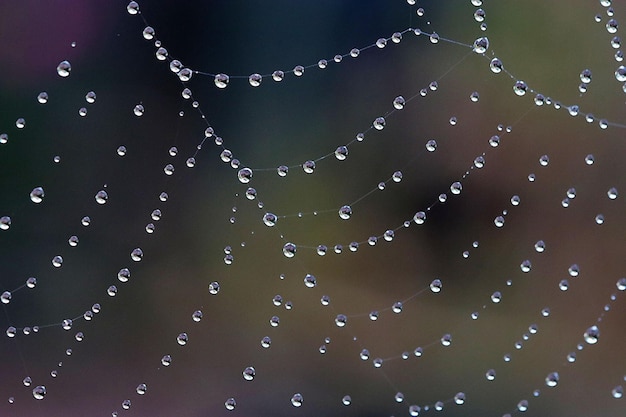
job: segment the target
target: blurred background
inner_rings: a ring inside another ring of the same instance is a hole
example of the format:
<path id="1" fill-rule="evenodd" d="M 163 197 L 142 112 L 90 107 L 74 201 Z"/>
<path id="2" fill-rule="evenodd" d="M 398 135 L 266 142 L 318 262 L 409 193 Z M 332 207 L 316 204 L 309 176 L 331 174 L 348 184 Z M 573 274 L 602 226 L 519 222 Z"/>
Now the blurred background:
<path id="1" fill-rule="evenodd" d="M 197 416 L 213 415 L 270 416 L 316 415 L 337 416 L 409 415 L 409 405 L 419 405 L 425 415 L 441 400 L 445 416 L 514 413 L 519 402 L 527 399 L 532 415 L 623 415 L 623 399 L 613 398 L 612 389 L 625 384 L 624 299 L 615 284 L 624 274 L 624 197 L 608 198 L 608 189 L 623 190 L 624 129 L 612 125 L 603 130 L 597 121 L 624 122 L 624 92 L 615 75 L 619 43 L 605 26 L 611 17 L 619 21 L 625 10 L 592 2 L 521 2 L 419 1 L 413 7 L 403 0 L 333 1 L 274 1 L 140 2 L 141 15 L 128 15 L 126 2 L 87 3 L 67 0 L 46 2 L 6 0 L 0 3 L 0 131 L 9 138 L 0 147 L 0 216 L 11 216 L 11 228 L 0 231 L 0 285 L 13 295 L 4 307 L 4 327 L 16 326 L 18 335 L 0 342 L 4 364 L 0 388 L 0 414 L 8 416 L 60 415 Z M 409 28 L 416 28 L 468 45 L 485 35 L 491 42 L 485 58 L 460 45 L 404 32 L 401 42 L 362 50 L 358 58 L 331 59 Z M 155 59 L 155 39 L 188 69 L 231 76 L 227 89 L 217 89 L 211 76 L 196 74 L 183 86 L 166 61 Z M 514 78 L 488 69 L 494 56 L 530 87 L 524 97 L 513 93 Z M 254 173 L 251 183 L 242 185 L 230 163 L 219 158 L 225 148 Z M 535 105 L 536 92 L 595 115 L 591 123 L 556 105 Z M 596 345 L 585 344 L 582 333 L 595 323 L 602 333 Z M 400 227 L 418 211 L 427 211 L 426 224 Z M 198 150 L 208 124 L 224 142 L 222 147 L 209 137 Z M 581 72 L 589 68 L 593 75 L 585 93 L 579 89 Z M 43 202 L 33 204 L 28 195 L 35 186 L 45 189 Z M 297 244 L 297 256 L 286 259 L 281 249 L 287 241 Z M 60 77 L 55 69 L 65 59 L 72 65 L 70 77 Z M 349 156 L 341 162 L 332 155 L 336 147 L 349 144 Z M 265 75 L 260 87 L 251 88 L 246 77 L 254 72 Z M 275 227 L 266 227 L 261 219 L 267 211 L 280 216 Z M 142 16 L 157 31 L 154 40 L 145 40 Z M 549 389 L 544 381 L 549 372 L 559 372 L 559 386 Z M 349 221 L 338 218 L 337 210 L 350 203 L 353 213 Z M 102 309 L 89 322 L 81 316 L 97 302 Z M 305 175 L 300 164 L 316 158 L 316 172 Z M 34 400 L 32 389 L 45 384 L 46 398 Z M 127 284 L 116 279 L 121 267 L 132 271 Z M 310 289 L 302 282 L 306 274 L 315 275 L 318 285 Z M 383 115 L 387 124 L 381 132 L 369 126 Z M 401 94 L 408 103 L 394 112 L 393 99 Z M 277 69 L 287 73 L 280 83 L 267 76 Z M 105 189 L 109 200 L 101 206 L 93 196 Z M 257 371 L 251 382 L 241 376 L 248 365 Z M 465 405 L 456 405 L 452 399 L 458 391 L 466 394 Z M 334 325 L 337 314 L 349 316 L 345 328 Z M 20 288 L 30 276 L 38 279 L 35 289 Z M 140 263 L 130 259 L 134 247 L 145 253 Z M 433 294 L 428 285 L 439 278 L 443 291 Z M 301 408 L 290 403 L 295 392 L 304 396 Z M 290 72 L 296 65 L 308 66 L 301 78 Z M 449 192 L 454 181 L 463 183 L 460 196 Z M 380 237 L 388 229 L 397 229 L 391 243 Z M 279 164 L 291 167 L 286 177 L 276 175 Z M 190 340 L 182 347 L 175 338 L 184 331 Z M 443 347 L 439 338 L 451 333 L 452 345 Z M 207 285 L 218 281 L 220 292 L 212 296 Z M 25 327 L 41 326 L 37 334 L 23 335 Z M 60 328 L 62 319 L 74 319 L 70 330 Z M 327 245 L 328 254 L 319 257 L 315 246 Z M 472 164 L 477 156 L 485 157 L 484 169 Z M 51 266 L 56 255 L 63 256 L 63 267 Z M 390 306 L 403 301 L 402 313 L 393 313 Z M 237 401 L 231 412 L 223 404 L 231 397 Z M 93 104 L 84 99 L 90 90 L 98 96 Z M 496 228 L 493 220 L 502 214 L 505 226 Z M 401 182 L 389 181 L 395 171 L 402 171 Z M 186 86 L 194 93 L 191 100 L 180 94 Z M 48 93 L 47 104 L 36 101 L 40 92 Z M 425 149 L 429 140 L 437 141 L 436 152 Z M 519 267 L 527 259 L 533 265 L 529 273 Z M 135 392 L 142 382 L 148 386 L 145 396 Z M 249 186 L 257 190 L 255 199 L 245 197 Z M 474 16 L 480 7 L 486 12 L 484 22 Z M 326 69 L 316 68 L 320 58 L 330 61 Z M 146 110 L 139 118 L 132 110 L 139 104 Z M 191 320 L 195 310 L 203 311 L 202 321 Z M 497 373 L 493 382 L 484 377 L 490 368 Z M 496 148 L 488 143 L 494 134 L 501 138 Z M 71 235 L 80 238 L 77 247 L 67 244 Z M 347 248 L 352 241 L 361 242 L 356 253 Z M 172 365 L 162 366 L 162 356 L 171 355 Z M 490 299 L 496 290 L 503 296 L 498 304 Z M 176 168 L 171 176 L 163 172 L 167 163 Z M 119 290 L 113 298 L 106 293 L 112 284 Z M 539 240 L 546 242 L 544 252 L 534 250 Z M 260 346 L 265 336 L 272 338 L 270 348 Z M 281 318 L 277 328 L 269 325 L 272 316 Z M 378 321 L 368 319 L 370 311 L 379 311 Z M 375 247 L 366 243 L 370 236 L 379 237 Z M 163 215 L 159 221 L 150 216 L 157 208 Z M 577 277 L 567 271 L 578 264 Z M 366 139 L 352 143 L 362 131 Z M 195 167 L 185 164 L 194 155 Z"/>

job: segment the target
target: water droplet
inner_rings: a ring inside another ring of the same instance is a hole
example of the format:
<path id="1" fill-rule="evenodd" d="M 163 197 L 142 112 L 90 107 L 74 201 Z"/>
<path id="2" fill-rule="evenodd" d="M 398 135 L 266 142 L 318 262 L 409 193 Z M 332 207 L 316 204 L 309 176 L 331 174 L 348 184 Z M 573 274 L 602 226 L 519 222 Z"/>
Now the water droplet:
<path id="1" fill-rule="evenodd" d="M 352 210 L 350 206 L 349 205 L 345 205 L 341 207 L 339 211 L 339 217 L 344 220 L 348 220 L 351 216 L 352 214 Z"/>
<path id="2" fill-rule="evenodd" d="M 269 321 L 271 326 L 273 327 L 277 327 L 278 326 L 280 322 L 280 318 L 277 316 L 272 316 Z"/>
<path id="3" fill-rule="evenodd" d="M 584 334 L 584 339 L 586 343 L 590 344 L 594 344 L 598 342 L 599 337 L 600 333 L 599 328 L 595 325 L 593 325 L 586 330 Z"/>
<path id="4" fill-rule="evenodd" d="M 616 19 L 609 19 L 606 24 L 605 26 L 608 33 L 613 34 L 617 33 L 619 25 Z"/>
<path id="5" fill-rule="evenodd" d="M 420 410 L 421 412 L 421 407 L 420 407 L 417 405 L 411 405 L 409 408 L 409 412 L 410 416 L 415 417 L 419 416 Z"/>
<path id="6" fill-rule="evenodd" d="M 335 319 L 335 323 L 337 327 L 345 327 L 345 326 L 347 323 L 347 316 L 343 314 L 338 314 Z"/>
<path id="7" fill-rule="evenodd" d="M 395 236 L 395 232 L 392 230 L 386 230 L 383 236 L 384 240 L 389 242 L 393 240 Z"/>
<path id="8" fill-rule="evenodd" d="M 265 213 L 265 215 L 263 217 L 263 221 L 266 226 L 270 227 L 275 226 L 277 220 L 277 216 L 275 214 L 271 213 Z"/>
<path id="9" fill-rule="evenodd" d="M 295 75 L 299 77 L 303 75 L 305 70 L 304 66 L 298 65 L 296 66 L 295 66 L 293 71 Z"/>
<path id="10" fill-rule="evenodd" d="M 167 49 L 163 47 L 159 47 L 156 52 L 155 55 L 158 61 L 165 61 L 167 58 L 168 57 L 168 53 Z"/>
<path id="11" fill-rule="evenodd" d="M 505 223 L 505 218 L 502 216 L 497 216 L 494 220 L 494 225 L 495 223 L 496 227 L 503 227 Z"/>
<path id="12" fill-rule="evenodd" d="M 229 76 L 225 74 L 222 73 L 215 75 L 214 82 L 217 87 L 222 89 L 227 87 L 229 82 Z"/>
<path id="13" fill-rule="evenodd" d="M 539 253 L 541 253 L 545 251 L 545 242 L 542 240 L 540 240 L 536 242 L 534 246 L 536 251 Z"/>
<path id="14" fill-rule="evenodd" d="M 251 75 L 250 75 L 248 81 L 249 79 L 249 84 L 254 87 L 259 87 L 262 81 L 262 77 L 260 74 L 256 73 L 255 73 Z"/>
<path id="15" fill-rule="evenodd" d="M 141 248 L 136 248 L 134 249 L 133 249 L 130 256 L 133 261 L 138 262 L 142 260 L 143 256 L 143 252 Z"/>
<path id="16" fill-rule="evenodd" d="M 301 407 L 303 403 L 303 398 L 302 394 L 298 393 L 297 393 L 293 395 L 291 399 L 291 402 L 294 407 Z"/>
<path id="17" fill-rule="evenodd" d="M 393 101 L 393 105 L 395 109 L 399 110 L 403 109 L 406 103 L 406 101 L 403 96 L 397 96 Z"/>
<path id="18" fill-rule="evenodd" d="M 142 116 L 144 114 L 145 110 L 144 106 L 140 104 L 139 104 L 135 106 L 133 110 L 134 115 L 138 117 Z"/>
<path id="19" fill-rule="evenodd" d="M 49 97 L 47 92 L 40 92 L 37 97 L 38 102 L 41 104 L 46 104 L 48 100 Z"/>
<path id="20" fill-rule="evenodd" d="M 52 265 L 57 268 L 61 267 L 63 263 L 63 259 L 61 256 L 57 255 L 58 256 L 54 256 L 52 260 Z"/>
<path id="21" fill-rule="evenodd" d="M 286 243 L 283 247 L 283 253 L 285 257 L 291 258 L 295 256 L 297 249 L 296 245 L 292 243 L 288 242 L 290 243 Z"/>
<path id="22" fill-rule="evenodd" d="M 426 219 L 426 213 L 422 211 L 418 211 L 414 216 L 413 219 L 416 224 L 420 225 L 424 223 Z"/>
<path id="23" fill-rule="evenodd" d="M 193 71 L 188 68 L 182 68 L 177 74 L 180 80 L 180 81 L 185 82 L 189 81 L 192 77 L 193 73 Z"/>
<path id="24" fill-rule="evenodd" d="M 256 374 L 255 368 L 251 366 L 249 366 L 245 368 L 242 374 L 243 374 L 243 378 L 247 381 L 252 381 L 254 378 Z"/>
<path id="25" fill-rule="evenodd" d="M 486 52 L 489 47 L 489 41 L 487 37 L 482 37 L 475 40 L 473 46 L 473 51 L 478 54 L 483 54 Z M 484 15 L 483 13 L 483 17 L 484 19 Z"/>
<path id="26" fill-rule="evenodd" d="M 430 285 L 430 288 L 433 293 L 439 293 L 442 289 L 442 283 L 440 279 L 436 279 L 432 281 Z"/>
<path id="27" fill-rule="evenodd" d="M 71 64 L 67 60 L 63 60 L 65 61 L 60 62 L 57 67 L 57 72 L 59 76 L 64 77 L 68 77 L 70 74 L 72 67 L 71 69 Z"/>
<path id="28" fill-rule="evenodd" d="M 339 146 L 335 151 L 335 155 L 336 159 L 342 161 L 346 159 L 348 154 L 348 148 L 345 146 Z"/>
<path id="29" fill-rule="evenodd" d="M 42 187 L 36 187 L 31 191 L 30 196 L 31 201 L 35 203 L 40 203 L 43 201 L 44 195 L 44 191 Z"/>
<path id="30" fill-rule="evenodd" d="M 271 345 L 271 338 L 268 336 L 266 336 L 262 338 L 261 342 L 261 346 L 266 349 L 270 347 Z"/>
<path id="31" fill-rule="evenodd" d="M 313 288 L 317 285 L 315 276 L 307 273 L 304 279 L 305 286 L 309 288 Z"/>
<path id="32" fill-rule="evenodd" d="M 108 199 L 108 194 L 106 191 L 102 190 L 99 190 L 95 196 L 96 203 L 101 204 L 101 205 L 106 203 Z"/>
<path id="33" fill-rule="evenodd" d="M 192 320 L 195 322 L 199 322 L 202 320 L 203 314 L 201 310 L 196 310 L 192 315 Z"/>
<path id="34" fill-rule="evenodd" d="M 0 301 L 4 304 L 9 304 L 12 296 L 11 292 L 8 291 L 4 291 L 0 297 Z"/>
<path id="35" fill-rule="evenodd" d="M 209 293 L 213 295 L 217 295 L 220 290 L 220 284 L 216 281 L 209 283 L 208 285 Z"/>
<path id="36" fill-rule="evenodd" d="M 377 130 L 383 130 L 385 126 L 386 122 L 384 117 L 378 117 L 374 120 L 373 125 L 373 127 Z"/>
<path id="37" fill-rule="evenodd" d="M 303 169 L 305 173 L 310 174 L 311 174 L 314 172 L 315 166 L 316 166 L 314 161 L 312 160 L 307 160 L 302 166 Z"/>
<path id="38" fill-rule="evenodd" d="M 3 216 L 1 217 L 0 218 L 0 229 L 3 230 L 7 230 L 10 228 L 11 222 L 11 218 L 8 216 Z"/>
<path id="39" fill-rule="evenodd" d="M 614 186 L 607 191 L 607 195 L 609 199 L 614 200 L 618 197 L 618 192 L 616 188 Z"/>
<path id="40" fill-rule="evenodd" d="M 520 412 L 524 412 L 528 410 L 528 401 L 526 400 L 522 400 L 517 404 L 517 408 Z"/>
<path id="41" fill-rule="evenodd" d="M 503 69 L 503 65 L 502 61 L 498 58 L 493 58 L 490 62 L 490 68 L 493 73 L 500 73 Z"/>
<path id="42" fill-rule="evenodd" d="M 513 89 L 516 95 L 521 96 L 525 95 L 528 89 L 528 88 L 527 84 L 523 81 L 516 81 L 513 87 Z"/>
<path id="43" fill-rule="evenodd" d="M 236 405 L 236 400 L 233 398 L 228 398 L 225 402 L 224 404 L 226 409 L 229 411 L 231 411 L 235 409 Z"/>
<path id="44" fill-rule="evenodd" d="M 126 281 L 127 283 L 130 278 L 131 274 L 128 268 L 123 268 L 121 269 L 120 269 L 117 275 L 119 281 L 125 283 Z"/>
<path id="45" fill-rule="evenodd" d="M 559 376 L 558 372 L 551 372 L 546 376 L 545 381 L 545 382 L 548 387 L 554 387 L 558 385 L 559 380 Z"/>
<path id="46" fill-rule="evenodd" d="M 186 345 L 188 341 L 188 337 L 187 333 L 183 333 L 185 332 L 181 333 L 177 336 L 177 343 L 182 346 Z"/>
<path id="47" fill-rule="evenodd" d="M 161 364 L 164 366 L 170 366 L 172 362 L 172 357 L 169 355 L 164 355 L 161 359 Z"/>
<path id="48" fill-rule="evenodd" d="M 116 286 L 114 285 L 110 285 L 107 290 L 107 294 L 111 297 L 117 296 L 116 295 L 118 290 Z"/>
<path id="49" fill-rule="evenodd" d="M 38 385 L 40 386 L 36 386 L 32 391 L 33 397 L 38 400 L 43 400 L 46 394 L 46 387 L 42 385 Z"/>
<path id="50" fill-rule="evenodd" d="M 131 1 L 127 6 L 127 12 L 131 15 L 135 15 L 139 13 L 139 6 L 137 2 L 135 1 Z"/>
<path id="51" fill-rule="evenodd" d="M 397 302 L 395 302 L 392 307 L 392 311 L 397 314 L 400 314 L 402 311 L 403 307 L 403 303 L 399 301 Z"/>
<path id="52" fill-rule="evenodd" d="M 251 181 L 253 175 L 253 171 L 249 168 L 244 168 L 238 171 L 238 178 L 240 182 L 245 184 L 250 182 L 250 179 Z"/>

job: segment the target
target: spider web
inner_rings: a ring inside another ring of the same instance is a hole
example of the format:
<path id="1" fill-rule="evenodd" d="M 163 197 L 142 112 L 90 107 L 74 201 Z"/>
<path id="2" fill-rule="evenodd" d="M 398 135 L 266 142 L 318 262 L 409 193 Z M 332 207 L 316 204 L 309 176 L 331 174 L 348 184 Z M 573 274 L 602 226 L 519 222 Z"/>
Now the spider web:
<path id="1" fill-rule="evenodd" d="M 10 64 L 2 68 L 2 122 L 0 215 L 11 219 L 1 231 L 3 304 L 8 335 L 0 345 L 5 359 L 2 415 L 116 414 L 121 415 L 415 415 L 518 414 L 619 415 L 625 371 L 623 364 L 623 196 L 623 96 L 618 21 L 623 12 L 607 2 L 425 2 L 371 1 L 363 3 L 217 2 L 207 5 L 151 3 L 91 6 L 67 1 L 63 6 L 5 5 L 12 32 L 1 44 Z M 55 69 L 66 59 L 72 66 L 68 77 L 59 76 Z M 250 74 L 261 74 L 259 86 L 251 86 Z"/>

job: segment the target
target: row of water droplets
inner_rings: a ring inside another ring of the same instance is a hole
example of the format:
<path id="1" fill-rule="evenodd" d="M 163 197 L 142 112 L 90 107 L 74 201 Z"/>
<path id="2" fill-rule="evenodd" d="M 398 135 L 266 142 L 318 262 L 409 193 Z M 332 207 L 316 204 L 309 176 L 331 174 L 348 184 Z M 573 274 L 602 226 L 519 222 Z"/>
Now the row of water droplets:
<path id="1" fill-rule="evenodd" d="M 26 336 L 38 333 L 41 329 L 55 327 L 59 327 L 66 331 L 70 331 L 73 327 L 75 321 L 80 320 L 91 321 L 101 310 L 101 303 L 94 303 L 90 309 L 86 310 L 83 314 L 54 323 L 19 327 L 9 325 L 5 332 L 7 337 L 14 338 L 21 333 Z M 5 305 L 10 303 L 15 293 L 23 289 L 34 289 L 37 284 L 37 278 L 30 276 L 24 284 L 11 290 L 5 290 L 0 297 L 0 301 Z M 33 188 L 29 195 L 31 202 L 37 204 L 44 202 L 45 192 L 44 187 L 38 186 Z M 57 74 L 63 78 L 67 78 L 71 72 L 71 64 L 67 61 L 62 61 L 56 68 Z M 36 385 L 32 390 L 33 397 L 38 400 L 45 398 L 47 390 L 45 385 Z M 0 221 L 0 230 L 9 231 L 12 222 L 10 216 L 1 216 Z M 43 90 L 37 96 L 37 102 L 42 105 L 48 104 L 49 94 Z M 106 191 L 102 190 L 95 194 L 95 199 L 98 204 L 105 204 L 107 197 Z M 59 255 L 54 255 L 51 260 L 52 267 L 59 268 L 63 265 L 63 257 Z M 88 105 L 95 103 L 97 94 L 93 91 L 88 91 L 85 96 L 85 100 Z M 76 247 L 79 243 L 78 235 L 71 235 L 67 242 L 70 247 Z M 49 373 L 52 378 L 57 378 L 64 361 L 59 361 L 56 368 Z M 26 120 L 21 116 L 16 122 L 16 127 L 21 130 L 26 128 Z M 22 381 L 24 387 L 30 387 L 34 384 L 31 376 L 25 376 Z M 83 331 L 78 331 L 73 339 L 77 342 L 82 342 L 85 336 Z M 0 144 L 8 144 L 8 134 L 4 133 L 0 135 Z M 91 222 L 90 216 L 86 216 L 81 219 L 82 226 L 88 226 Z M 80 107 L 78 114 L 82 117 L 87 116 L 87 107 Z M 72 355 L 73 349 L 69 346 L 64 352 L 67 357 Z M 61 156 L 55 156 L 53 160 L 56 164 L 61 162 Z M 10 404 L 15 403 L 15 397 L 11 396 L 7 399 Z M 75 41 L 70 46 L 75 47 Z"/>
<path id="2" fill-rule="evenodd" d="M 59 327 L 66 331 L 71 331 L 77 320 L 91 321 L 102 309 L 101 303 L 94 303 L 91 308 L 87 310 L 82 314 L 53 323 L 19 327 L 11 325 L 6 329 L 6 337 L 13 338 L 21 334 L 25 336 L 39 333 L 40 329 L 55 327 Z M 10 303 L 15 293 L 24 288 L 32 289 L 36 287 L 37 278 L 29 277 L 24 284 L 11 290 L 5 290 L 0 296 L 0 301 L 5 305 Z M 39 204 L 44 203 L 46 194 L 43 187 L 37 186 L 31 190 L 29 197 L 32 203 Z M 161 221 L 162 213 L 160 208 L 155 208 L 150 215 L 151 222 L 146 225 L 145 231 L 150 234 L 155 231 L 155 222 Z M 56 72 L 60 77 L 67 78 L 71 75 L 72 67 L 70 61 L 64 60 L 57 65 Z M 109 195 L 104 184 L 104 188 L 95 193 L 94 200 L 99 205 L 105 205 L 109 199 Z M 117 274 L 117 281 L 124 284 L 130 280 L 131 274 L 129 267 L 122 267 Z M 33 397 L 38 400 L 44 399 L 48 390 L 45 385 L 37 385 L 32 390 Z M 134 247 L 129 254 L 132 261 L 139 262 L 144 258 L 143 250 L 139 247 Z M 1 216 L 0 221 L 0 230 L 6 231 L 10 230 L 12 221 L 10 216 Z M 51 263 L 54 268 L 61 268 L 64 262 L 63 255 L 56 255 L 51 258 Z M 37 102 L 42 105 L 47 104 L 50 99 L 48 92 L 42 91 L 37 96 Z M 95 103 L 97 98 L 95 91 L 88 91 L 85 96 L 85 100 L 88 105 Z M 115 297 L 118 292 L 118 285 L 114 284 L 105 289 L 108 297 Z M 71 235 L 68 240 L 69 247 L 77 247 L 79 243 L 79 236 Z M 63 361 L 59 361 L 57 367 L 50 372 L 51 378 L 57 378 L 60 369 L 63 365 Z M 21 117 L 16 120 L 16 127 L 21 130 L 26 127 L 26 119 Z M 178 344 L 183 346 L 188 338 L 185 333 L 180 333 L 176 339 Z M 80 221 L 82 226 L 87 227 L 93 222 L 90 216 L 84 216 Z M 30 376 L 25 376 L 22 382 L 25 387 L 30 387 L 35 384 Z M 133 110 L 134 116 L 141 116 L 144 111 L 143 105 L 137 105 Z M 164 191 L 159 194 L 158 199 L 160 203 L 166 202 L 170 196 Z M 78 331 L 74 338 L 76 342 L 82 342 L 85 337 L 84 331 Z M 209 287 L 209 293 L 216 294 L 219 290 L 218 283 L 212 283 Z M 125 156 L 127 151 L 126 146 L 119 146 L 116 151 L 120 157 Z M 202 317 L 202 313 L 199 309 L 192 314 L 193 321 L 198 322 Z M 145 394 L 147 386 L 141 382 L 136 389 L 138 394 Z M 0 144 L 7 144 L 9 138 L 8 134 L 4 133 L 0 135 Z M 78 112 L 79 116 L 84 117 L 88 114 L 86 107 L 81 107 Z M 64 352 L 67 357 L 72 356 L 73 350 L 70 346 Z M 169 355 L 165 355 L 161 362 L 165 365 L 170 363 Z M 130 408 L 130 400 L 126 400 L 121 404 L 124 409 Z M 53 160 L 56 164 L 61 162 L 61 156 L 55 156 Z M 7 399 L 10 404 L 15 404 L 15 397 L 11 396 Z M 175 148 L 171 148 L 170 154 L 175 153 Z M 71 47 L 77 46 L 73 41 Z"/>

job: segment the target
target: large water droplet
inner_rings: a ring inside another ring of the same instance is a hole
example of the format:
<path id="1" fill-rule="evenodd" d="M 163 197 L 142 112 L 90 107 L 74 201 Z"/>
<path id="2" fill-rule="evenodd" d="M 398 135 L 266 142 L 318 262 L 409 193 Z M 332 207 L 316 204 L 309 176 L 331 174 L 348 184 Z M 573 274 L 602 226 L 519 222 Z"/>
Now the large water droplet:
<path id="1" fill-rule="evenodd" d="M 70 74 L 72 67 L 71 69 L 71 64 L 67 60 L 63 60 L 65 61 L 60 62 L 57 67 L 57 72 L 59 76 L 64 77 L 68 77 Z"/>
<path id="2" fill-rule="evenodd" d="M 230 411 L 234 410 L 236 406 L 236 400 L 233 398 L 228 398 L 225 402 L 224 404 L 226 409 Z"/>
<path id="3" fill-rule="evenodd" d="M 44 195 L 44 191 L 42 187 L 36 187 L 31 191 L 30 196 L 31 201 L 35 203 L 40 203 L 43 201 Z"/>
<path id="4" fill-rule="evenodd" d="M 270 227 L 275 226 L 277 220 L 277 216 L 275 214 L 271 213 L 266 213 L 263 217 L 263 221 L 266 226 Z"/>
<path id="5" fill-rule="evenodd" d="M 296 245 L 292 243 L 286 243 L 283 247 L 283 253 L 285 257 L 291 258 L 295 256 L 297 249 Z"/>
<path id="6" fill-rule="evenodd" d="M 298 393 L 297 393 L 293 395 L 291 399 L 291 402 L 294 407 L 301 407 L 303 403 L 303 398 L 302 394 Z"/>
<path id="7" fill-rule="evenodd" d="M 584 334 L 584 339 L 586 343 L 591 344 L 596 344 L 598 341 L 600 333 L 599 328 L 595 325 L 593 325 L 586 330 Z"/>
<path id="8" fill-rule="evenodd" d="M 548 387 L 554 387 L 558 385 L 559 380 L 559 376 L 558 372 L 551 372 L 546 376 L 545 381 L 545 382 Z"/>
<path id="9" fill-rule="evenodd" d="M 108 194 L 106 191 L 102 190 L 99 190 L 95 196 L 96 203 L 101 204 L 101 205 L 106 203 L 108 199 Z"/>
<path id="10" fill-rule="evenodd" d="M 132 250 L 131 255 L 131 259 L 136 262 L 138 262 L 142 260 L 143 256 L 143 252 L 141 248 L 136 248 Z"/>
<path id="11" fill-rule="evenodd" d="M 335 324 L 339 327 L 345 327 L 345 326 L 347 323 L 347 316 L 343 314 L 340 314 L 336 316 L 335 320 Z"/>
<path id="12" fill-rule="evenodd" d="M 254 378 L 256 374 L 255 368 L 251 366 L 249 366 L 245 368 L 242 374 L 243 374 L 243 378 L 247 381 L 252 381 Z"/>
<path id="13" fill-rule="evenodd" d="M 482 37 L 475 40 L 473 46 L 473 51 L 478 54 L 484 54 L 487 50 L 489 47 L 489 41 L 487 37 Z"/>
<path id="14" fill-rule="evenodd" d="M 305 286 L 309 288 L 314 288 L 317 284 L 315 275 L 308 274 L 307 273 L 304 279 Z"/>
<path id="15" fill-rule="evenodd" d="M 33 397 L 38 400 L 43 400 L 46 394 L 46 387 L 42 385 L 38 385 L 40 386 L 36 386 L 32 391 Z"/>
<path id="16" fill-rule="evenodd" d="M 340 218 L 344 220 L 348 220 L 351 216 L 352 214 L 352 210 L 350 206 L 349 205 L 345 205 L 340 208 L 339 213 Z"/>

